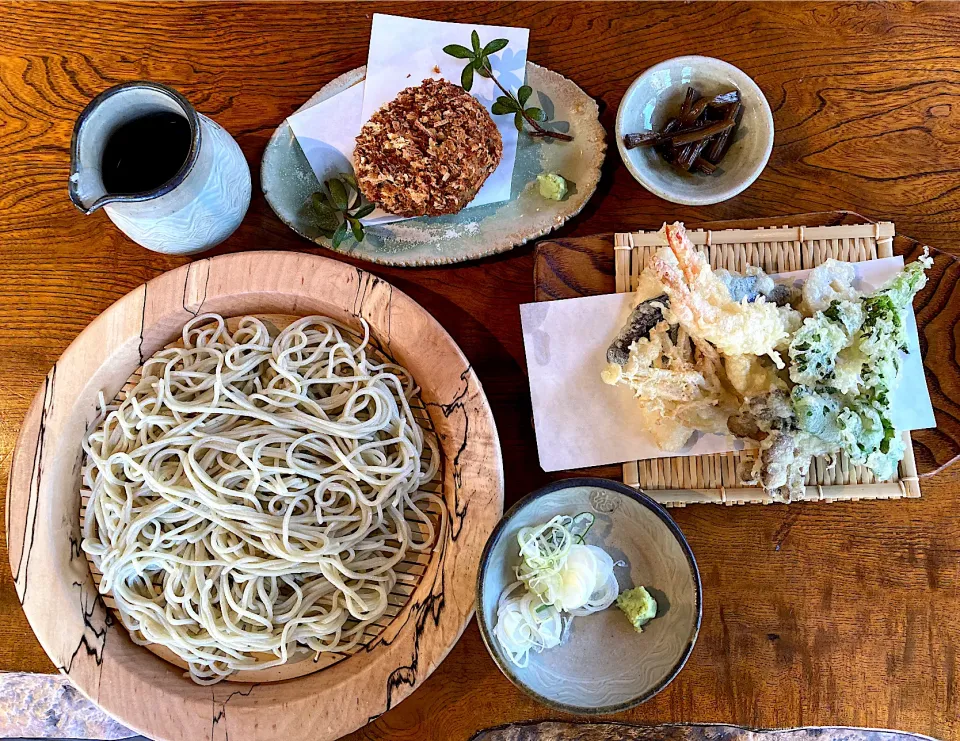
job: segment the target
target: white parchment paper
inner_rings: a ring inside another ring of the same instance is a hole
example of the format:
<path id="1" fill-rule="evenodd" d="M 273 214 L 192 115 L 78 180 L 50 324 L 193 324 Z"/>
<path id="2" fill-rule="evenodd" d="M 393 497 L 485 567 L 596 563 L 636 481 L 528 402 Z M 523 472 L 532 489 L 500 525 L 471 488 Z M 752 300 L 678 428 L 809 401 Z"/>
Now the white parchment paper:
<path id="1" fill-rule="evenodd" d="M 599 377 L 606 364 L 606 349 L 628 317 L 635 302 L 632 292 L 526 304 L 520 307 L 524 343 L 540 463 L 545 472 L 670 456 L 703 454 L 732 451 L 744 447 L 732 436 L 695 434 L 681 452 L 662 452 L 640 425 L 635 410 L 636 403 L 630 388 L 608 386 Z M 905 360 L 900 386 L 895 394 L 893 416 L 898 428 L 909 430 L 935 427 L 934 414 L 924 376 L 915 317 L 911 308 L 907 322 L 909 352 Z M 864 291 L 878 287 L 897 274 L 904 266 L 901 256 L 856 263 L 856 287 Z M 804 277 L 810 271 L 798 271 L 775 276 L 779 283 Z"/>

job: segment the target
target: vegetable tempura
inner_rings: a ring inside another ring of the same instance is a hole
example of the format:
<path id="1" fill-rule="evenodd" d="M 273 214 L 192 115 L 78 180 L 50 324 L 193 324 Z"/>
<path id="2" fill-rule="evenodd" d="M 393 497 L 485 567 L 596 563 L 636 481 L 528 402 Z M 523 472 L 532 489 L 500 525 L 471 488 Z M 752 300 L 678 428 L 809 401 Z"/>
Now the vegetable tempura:
<path id="1" fill-rule="evenodd" d="M 643 423 L 663 450 L 680 450 L 695 431 L 725 434 L 729 417 L 736 413 L 744 399 L 781 386 L 775 367 L 784 365 L 778 350 L 786 348 L 795 312 L 785 303 L 790 291 L 777 286 L 760 269 L 754 268 L 742 277 L 724 270 L 714 272 L 689 241 L 682 224 L 664 225 L 669 246 L 661 250 L 640 277 L 641 294 L 654 296 L 639 303 L 607 352 L 608 366 L 602 377 L 606 383 L 630 386 L 638 400 Z"/>

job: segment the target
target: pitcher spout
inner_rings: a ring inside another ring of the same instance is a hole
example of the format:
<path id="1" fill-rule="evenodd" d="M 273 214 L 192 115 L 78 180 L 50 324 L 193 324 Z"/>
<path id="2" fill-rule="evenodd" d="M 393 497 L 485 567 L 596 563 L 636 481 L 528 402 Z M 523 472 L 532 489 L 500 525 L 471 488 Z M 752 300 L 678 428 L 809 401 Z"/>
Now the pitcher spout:
<path id="1" fill-rule="evenodd" d="M 86 214 L 91 214 L 109 202 L 108 194 L 102 184 L 102 178 L 98 170 L 89 167 L 85 168 L 77 163 L 74 156 L 69 183 L 69 196 L 74 205 L 82 212 Z"/>

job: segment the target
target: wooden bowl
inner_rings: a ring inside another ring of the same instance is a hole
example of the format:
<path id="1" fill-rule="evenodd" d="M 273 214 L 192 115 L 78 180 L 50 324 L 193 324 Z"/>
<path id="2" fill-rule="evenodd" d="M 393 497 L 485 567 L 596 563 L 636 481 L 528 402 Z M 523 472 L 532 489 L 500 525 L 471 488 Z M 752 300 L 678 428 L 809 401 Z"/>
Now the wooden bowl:
<path id="1" fill-rule="evenodd" d="M 504 475 L 493 417 L 478 380 L 454 341 L 424 309 L 386 282 L 366 272 L 329 259 L 300 253 L 248 252 L 198 261 L 161 275 L 117 301 L 86 328 L 57 361 L 29 409 L 14 452 L 7 497 L 7 539 L 15 585 L 28 620 L 49 657 L 87 697 L 125 725 L 151 738 L 171 740 L 224 739 L 333 739 L 354 730 L 401 701 L 429 675 L 458 639 L 472 614 L 480 552 L 502 513 Z M 183 675 L 183 670 L 134 644 L 99 596 L 85 555 L 80 549 L 80 488 L 81 440 L 96 416 L 98 392 L 112 398 L 147 358 L 176 339 L 184 323 L 202 311 L 234 316 L 246 314 L 325 315 L 355 326 L 364 317 L 383 352 L 407 368 L 420 385 L 422 401 L 440 442 L 443 460 L 441 490 L 446 506 L 439 540 L 400 611 L 363 649 L 321 670 L 283 682 L 262 681 L 199 686 Z"/>

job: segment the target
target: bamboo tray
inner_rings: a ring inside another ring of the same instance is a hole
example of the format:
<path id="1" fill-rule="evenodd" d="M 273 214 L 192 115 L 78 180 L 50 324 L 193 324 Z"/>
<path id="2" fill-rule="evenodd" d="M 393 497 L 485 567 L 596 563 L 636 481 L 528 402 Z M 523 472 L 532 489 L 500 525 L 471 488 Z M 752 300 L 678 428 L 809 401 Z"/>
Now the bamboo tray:
<path id="1" fill-rule="evenodd" d="M 955 359 L 945 353 L 927 352 L 929 346 L 940 347 L 934 336 L 951 330 L 958 310 L 947 305 L 950 292 L 960 275 L 960 262 L 948 255 L 934 251 L 935 265 L 928 284 L 915 303 L 927 375 L 938 423 L 936 430 L 922 430 L 905 434 L 907 451 L 895 480 L 878 482 L 871 472 L 841 457 L 832 469 L 824 459 L 817 459 L 811 467 L 803 502 L 920 497 L 920 477 L 943 468 L 960 454 L 960 406 L 950 396 L 960 372 Z M 738 270 L 753 263 L 772 273 L 811 268 L 831 257 L 852 262 L 904 254 L 907 260 L 919 254 L 921 247 L 910 239 L 896 237 L 893 223 L 874 223 L 853 213 L 835 212 L 763 220 L 708 224 L 688 231 L 693 243 L 708 254 L 712 266 Z M 647 259 L 663 242 L 655 230 L 540 243 L 534 275 L 538 301 L 633 289 Z M 772 498 L 759 487 L 742 485 L 734 474 L 741 452 L 626 462 L 623 466 L 623 481 L 646 492 L 668 507 L 695 503 L 770 503 Z"/>

